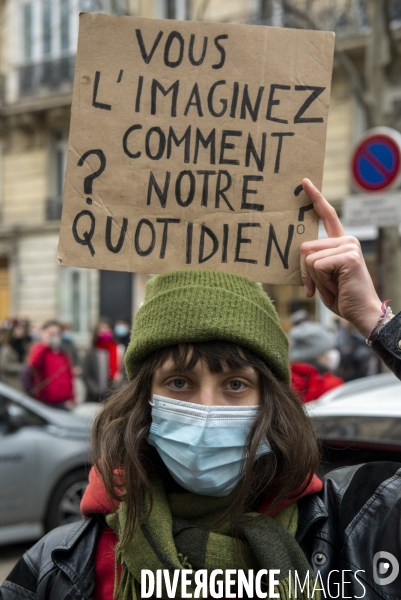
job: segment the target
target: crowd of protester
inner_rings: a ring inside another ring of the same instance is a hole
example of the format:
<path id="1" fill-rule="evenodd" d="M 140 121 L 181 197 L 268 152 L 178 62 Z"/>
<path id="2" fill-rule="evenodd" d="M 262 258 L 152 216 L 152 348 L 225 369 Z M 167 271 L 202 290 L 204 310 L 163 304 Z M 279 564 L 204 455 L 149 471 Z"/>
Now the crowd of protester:
<path id="1" fill-rule="evenodd" d="M 74 380 L 79 377 L 84 385 L 86 402 L 100 402 L 127 382 L 123 359 L 130 340 L 130 322 L 120 319 L 113 323 L 103 316 L 94 328 L 89 350 L 82 352 L 76 346 L 70 324 L 52 320 L 47 322 L 39 329 L 26 320 L 11 319 L 3 322 L 0 331 L 0 380 L 6 384 L 54 407 L 66 409 L 72 408 L 76 402 Z M 377 357 L 366 344 L 362 336 L 347 324 L 343 324 L 340 319 L 335 320 L 331 329 L 312 321 L 308 313 L 302 309 L 292 314 L 292 327 L 289 333 L 292 386 L 304 402 L 315 400 L 324 393 L 348 381 L 377 373 L 379 367 Z"/>
<path id="2" fill-rule="evenodd" d="M 349 381 L 378 373 L 379 369 L 379 359 L 365 342 L 364 338 L 349 323 L 343 323 L 340 318 L 335 320 L 331 329 L 311 320 L 306 310 L 298 310 L 292 314 L 292 327 L 289 333 L 290 349 L 291 383 L 292 387 L 300 396 L 304 403 L 315 400 L 325 393 Z"/>
<path id="3" fill-rule="evenodd" d="M 94 329 L 90 348 L 85 351 L 79 350 L 76 346 L 70 324 L 53 320 L 47 321 L 39 330 L 27 320 L 19 319 L 10 319 L 3 322 L 0 329 L 0 381 L 20 391 L 24 391 L 36 399 L 55 408 L 68 409 L 72 408 L 76 401 L 75 383 L 76 378 L 81 378 L 85 388 L 85 400 L 91 402 L 99 402 L 126 382 L 126 378 L 123 360 L 130 336 L 130 324 L 124 320 L 118 320 L 114 324 L 106 318 L 101 318 Z"/>

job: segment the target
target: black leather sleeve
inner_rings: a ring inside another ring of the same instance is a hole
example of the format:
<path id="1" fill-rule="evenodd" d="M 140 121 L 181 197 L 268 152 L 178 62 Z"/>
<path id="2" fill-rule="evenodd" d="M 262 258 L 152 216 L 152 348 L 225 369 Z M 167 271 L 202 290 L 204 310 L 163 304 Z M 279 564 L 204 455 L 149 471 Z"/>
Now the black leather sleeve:
<path id="1" fill-rule="evenodd" d="M 298 523 L 307 525 L 302 532 L 303 537 L 297 536 L 306 557 L 313 568 L 320 573 L 326 591 L 321 598 L 363 598 L 367 600 L 401 600 L 401 577 L 396 573 L 394 578 L 389 579 L 378 569 L 379 553 L 386 553 L 392 568 L 390 575 L 398 565 L 397 561 L 401 555 L 401 464 L 383 461 L 335 469 L 324 476 L 324 488 L 318 495 L 306 496 L 298 502 L 299 516 Z M 341 588 L 342 596 L 338 595 Z"/>
<path id="2" fill-rule="evenodd" d="M 400 312 L 380 329 L 378 336 L 372 346 L 372 348 L 375 352 L 383 361 L 390 370 L 401 380 L 401 312 Z"/>
<path id="3" fill-rule="evenodd" d="M 23 598 L 33 600 L 36 598 L 37 582 L 37 577 L 31 566 L 30 567 L 23 556 L 17 563 L 1 586 L 0 589 L 0 600 L 19 600 Z"/>
<path id="4" fill-rule="evenodd" d="M 93 597 L 95 578 L 95 572 L 94 553 L 99 532 L 104 523 L 103 518 L 93 517 L 59 527 L 49 532 L 30 549 L 24 555 L 18 562 L 0 587 L 0 600 L 59 600 L 63 599 L 78 600 L 87 600 Z"/>

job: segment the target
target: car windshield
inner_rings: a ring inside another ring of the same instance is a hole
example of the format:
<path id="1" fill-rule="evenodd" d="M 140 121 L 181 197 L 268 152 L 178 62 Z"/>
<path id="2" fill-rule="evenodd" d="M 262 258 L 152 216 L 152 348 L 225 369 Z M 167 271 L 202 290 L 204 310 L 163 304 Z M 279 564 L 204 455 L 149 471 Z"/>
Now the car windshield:
<path id="1" fill-rule="evenodd" d="M 23 416 L 23 422 L 24 426 L 41 426 L 47 423 L 46 421 L 38 415 L 29 410 L 25 407 L 9 399 L 4 396 L 0 395 L 0 427 L 4 427 L 8 425 L 9 421 L 10 412 L 14 409 L 18 410 Z"/>

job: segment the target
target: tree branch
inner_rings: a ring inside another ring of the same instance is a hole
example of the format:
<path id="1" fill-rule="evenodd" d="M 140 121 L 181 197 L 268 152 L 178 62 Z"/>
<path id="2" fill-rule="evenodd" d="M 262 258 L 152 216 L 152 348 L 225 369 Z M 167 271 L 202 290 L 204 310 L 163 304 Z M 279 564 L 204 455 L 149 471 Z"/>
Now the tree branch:
<path id="1" fill-rule="evenodd" d="M 349 77 L 355 96 L 368 117 L 369 111 L 369 106 L 366 100 L 364 83 L 355 66 L 351 60 L 345 52 L 335 47 L 334 55 Z M 311 16 L 292 4 L 289 0 L 282 0 L 282 4 L 284 9 L 298 18 L 303 20 L 312 29 L 317 30 L 321 30 L 321 28 L 315 20 Z"/>

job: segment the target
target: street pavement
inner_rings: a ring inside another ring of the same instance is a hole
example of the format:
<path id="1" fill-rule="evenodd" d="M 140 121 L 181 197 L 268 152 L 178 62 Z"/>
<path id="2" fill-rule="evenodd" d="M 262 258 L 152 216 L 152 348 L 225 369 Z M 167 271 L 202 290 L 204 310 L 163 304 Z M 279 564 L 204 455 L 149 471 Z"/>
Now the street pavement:
<path id="1" fill-rule="evenodd" d="M 0 547 L 0 583 L 2 583 L 12 569 L 13 567 L 26 550 L 33 545 L 32 541 L 31 543 Z"/>

